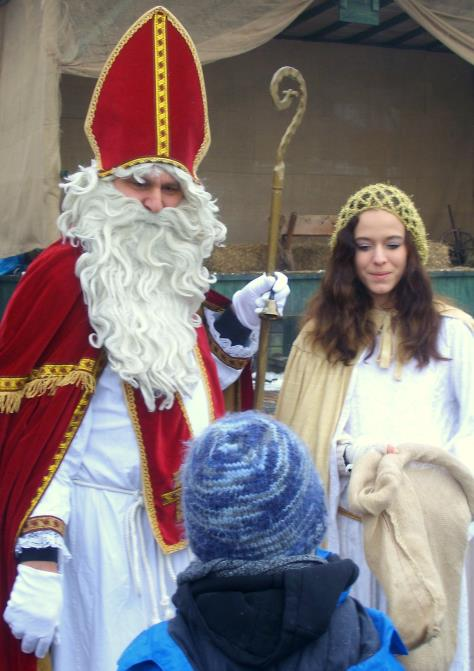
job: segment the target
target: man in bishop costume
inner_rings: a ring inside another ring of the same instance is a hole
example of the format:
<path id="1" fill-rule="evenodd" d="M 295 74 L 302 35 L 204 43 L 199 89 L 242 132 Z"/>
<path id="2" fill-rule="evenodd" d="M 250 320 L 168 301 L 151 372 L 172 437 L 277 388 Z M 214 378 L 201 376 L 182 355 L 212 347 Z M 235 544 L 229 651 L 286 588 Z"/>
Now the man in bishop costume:
<path id="1" fill-rule="evenodd" d="M 225 238 L 226 228 L 218 219 L 218 206 L 197 178 L 197 169 L 209 146 L 210 134 L 202 69 L 190 36 L 174 16 L 163 7 L 155 7 L 139 19 L 120 40 L 103 68 L 90 103 L 85 129 L 95 157 L 90 167 L 80 169 L 63 185 L 65 196 L 58 222 L 61 239 L 45 250 L 28 268 L 8 306 L 0 330 L 0 528 L 2 540 L 1 594 L 3 598 L 0 658 L 9 671 L 35 671 L 50 657 L 54 671 L 113 671 L 121 651 L 142 629 L 173 615 L 172 601 L 176 576 L 191 560 L 181 522 L 179 473 L 185 443 L 224 412 L 223 390 L 239 384 L 240 393 L 230 392 L 243 409 L 250 404 L 249 362 L 258 345 L 258 309 L 271 287 L 282 310 L 288 291 L 285 277 L 258 277 L 228 300 L 209 290 L 213 279 L 203 262 Z"/>

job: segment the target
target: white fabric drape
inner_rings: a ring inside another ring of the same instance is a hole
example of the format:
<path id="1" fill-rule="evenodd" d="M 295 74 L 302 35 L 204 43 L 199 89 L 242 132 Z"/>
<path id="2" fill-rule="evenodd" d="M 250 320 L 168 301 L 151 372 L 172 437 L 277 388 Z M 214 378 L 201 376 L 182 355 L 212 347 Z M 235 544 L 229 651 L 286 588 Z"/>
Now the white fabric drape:
<path id="1" fill-rule="evenodd" d="M 62 73 L 93 77 L 97 76 L 106 58 L 121 35 L 138 17 L 156 4 L 153 0 L 33 0 L 14 0 L 0 7 L 0 228 L 0 258 L 48 245 L 57 235 L 54 223 L 58 210 L 60 110 L 59 79 Z M 194 40 L 203 63 L 230 57 L 258 47 L 279 33 L 311 4 L 311 0 L 223 0 L 217 3 L 213 0 L 167 0 L 166 5 L 186 27 Z M 474 63 L 474 0 L 397 0 L 398 4 L 416 21 L 467 61 Z"/>
<path id="2" fill-rule="evenodd" d="M 271 39 L 288 25 L 311 4 L 311 0 L 228 0 L 220 0 L 219 4 L 211 0 L 202 0 L 192 3 L 187 0 L 168 0 L 165 5 L 185 26 L 197 47 L 201 61 L 205 63 L 240 54 L 255 48 Z M 99 3 L 95 0 L 84 0 L 80 2 L 63 0 L 62 11 L 69 29 L 68 40 L 62 40 L 60 47 L 60 66 L 63 73 L 97 77 L 105 60 L 120 37 L 133 22 L 158 3 L 151 0 L 103 0 Z"/>
<path id="3" fill-rule="evenodd" d="M 16 0 L 0 9 L 0 226 L 1 234 L 0 256 L 4 257 L 45 245 L 56 237 L 54 221 L 57 215 L 59 194 L 57 187 L 60 166 L 59 143 L 60 104 L 59 97 L 59 71 L 57 65 L 57 36 L 59 21 L 59 6 L 57 2 L 22 0 Z"/>
<path id="4" fill-rule="evenodd" d="M 416 22 L 456 54 L 473 65 L 474 63 L 474 0 L 396 0 L 397 4 Z"/>

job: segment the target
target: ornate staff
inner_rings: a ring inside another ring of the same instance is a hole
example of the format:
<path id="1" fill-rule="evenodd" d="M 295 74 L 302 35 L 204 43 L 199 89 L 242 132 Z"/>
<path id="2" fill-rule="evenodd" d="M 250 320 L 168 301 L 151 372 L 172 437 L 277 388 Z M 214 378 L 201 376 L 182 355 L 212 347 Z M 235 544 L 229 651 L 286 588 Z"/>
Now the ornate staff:
<path id="1" fill-rule="evenodd" d="M 285 172 L 284 156 L 291 140 L 302 120 L 306 108 L 307 94 L 306 83 L 300 72 L 293 67 L 285 66 L 276 71 L 272 78 L 270 85 L 270 93 L 278 110 L 287 109 L 292 103 L 294 98 L 298 98 L 297 109 L 279 144 L 276 155 L 276 163 L 273 170 L 272 193 L 266 270 L 266 274 L 272 274 L 276 271 L 282 194 Z M 255 408 L 263 409 L 264 383 L 268 354 L 268 344 L 271 320 L 280 318 L 271 292 L 267 304 L 260 315 L 262 321 L 260 333 L 255 394 Z M 297 81 L 300 90 L 289 89 L 283 90 L 281 98 L 279 89 L 282 81 L 286 76 Z"/>

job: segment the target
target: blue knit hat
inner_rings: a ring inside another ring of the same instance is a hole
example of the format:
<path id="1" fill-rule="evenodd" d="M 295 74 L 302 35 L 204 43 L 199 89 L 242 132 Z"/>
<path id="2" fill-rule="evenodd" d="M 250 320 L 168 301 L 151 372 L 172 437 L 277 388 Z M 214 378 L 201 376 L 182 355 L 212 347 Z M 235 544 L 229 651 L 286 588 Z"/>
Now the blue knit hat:
<path id="1" fill-rule="evenodd" d="M 197 438 L 192 440 L 182 468 L 183 506 L 185 527 L 191 548 L 200 560 L 207 561 L 217 558 L 254 560 L 284 555 L 290 556 L 312 553 L 321 541 L 326 529 L 326 510 L 323 487 L 304 444 L 288 427 L 268 416 L 254 411 L 228 415 L 212 424 Z"/>

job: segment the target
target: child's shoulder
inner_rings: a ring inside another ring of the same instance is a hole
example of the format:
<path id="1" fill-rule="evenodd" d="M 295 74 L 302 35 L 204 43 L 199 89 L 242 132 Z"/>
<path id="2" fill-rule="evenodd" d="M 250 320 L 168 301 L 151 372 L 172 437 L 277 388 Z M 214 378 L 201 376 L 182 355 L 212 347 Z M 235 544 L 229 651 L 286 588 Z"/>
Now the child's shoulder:
<path id="1" fill-rule="evenodd" d="M 152 626 L 141 633 L 130 643 L 118 661 L 117 671 L 131 671 L 139 665 L 140 671 L 193 671 L 193 668 L 184 653 L 168 632 L 168 621 L 166 621 Z"/>

